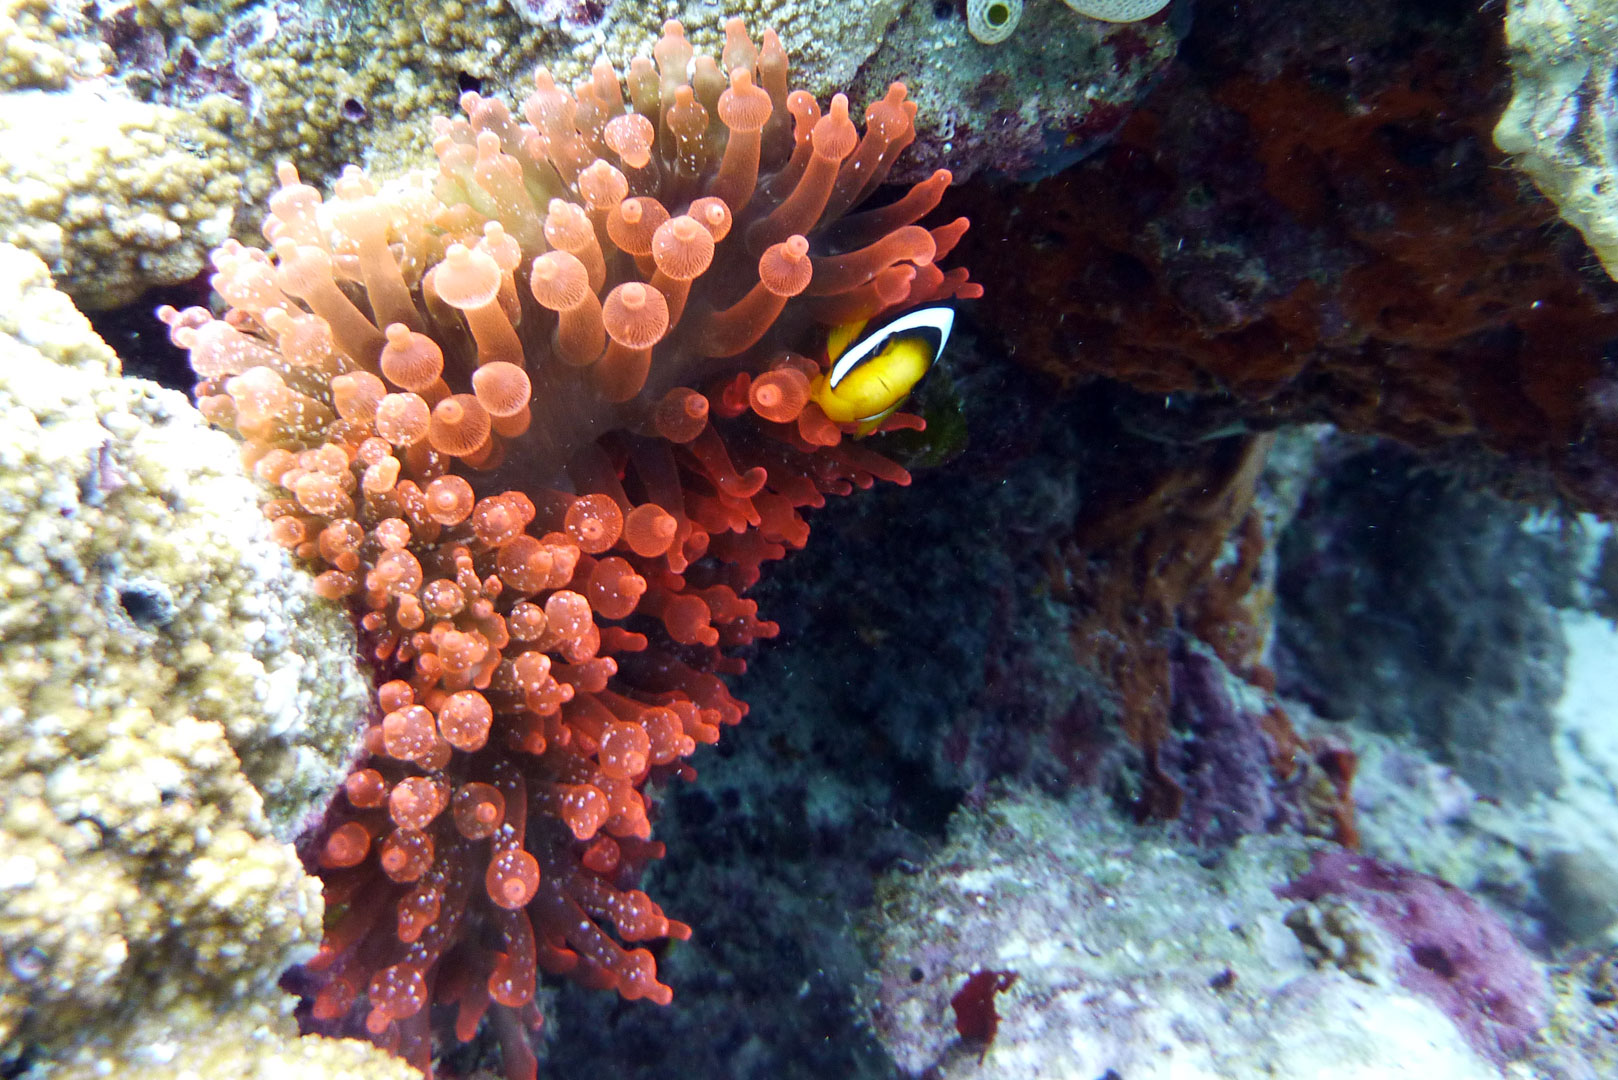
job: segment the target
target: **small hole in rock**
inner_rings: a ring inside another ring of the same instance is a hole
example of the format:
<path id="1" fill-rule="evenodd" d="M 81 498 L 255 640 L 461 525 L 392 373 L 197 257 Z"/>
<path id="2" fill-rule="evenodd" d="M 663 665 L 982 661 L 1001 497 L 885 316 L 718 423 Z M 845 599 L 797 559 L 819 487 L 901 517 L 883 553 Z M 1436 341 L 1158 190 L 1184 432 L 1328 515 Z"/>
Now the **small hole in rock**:
<path id="1" fill-rule="evenodd" d="M 172 617 L 173 613 L 168 599 L 154 589 L 136 586 L 122 588 L 118 594 L 119 604 L 130 619 L 139 626 L 148 627 L 165 625 Z"/>
<path id="2" fill-rule="evenodd" d="M 1453 962 L 1442 948 L 1430 945 L 1411 947 L 1412 958 L 1421 966 L 1446 978 L 1454 978 L 1456 971 Z"/>

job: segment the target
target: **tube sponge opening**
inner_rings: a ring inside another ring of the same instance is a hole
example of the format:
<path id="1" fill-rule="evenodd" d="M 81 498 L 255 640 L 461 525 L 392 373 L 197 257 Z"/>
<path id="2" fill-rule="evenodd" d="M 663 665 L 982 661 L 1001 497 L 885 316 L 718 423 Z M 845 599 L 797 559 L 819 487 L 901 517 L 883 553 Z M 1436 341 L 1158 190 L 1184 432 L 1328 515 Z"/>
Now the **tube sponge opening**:
<path id="1" fill-rule="evenodd" d="M 1022 0 L 967 0 L 967 19 L 969 32 L 980 42 L 991 45 L 1003 42 L 1014 32 L 1020 21 L 1023 9 Z"/>

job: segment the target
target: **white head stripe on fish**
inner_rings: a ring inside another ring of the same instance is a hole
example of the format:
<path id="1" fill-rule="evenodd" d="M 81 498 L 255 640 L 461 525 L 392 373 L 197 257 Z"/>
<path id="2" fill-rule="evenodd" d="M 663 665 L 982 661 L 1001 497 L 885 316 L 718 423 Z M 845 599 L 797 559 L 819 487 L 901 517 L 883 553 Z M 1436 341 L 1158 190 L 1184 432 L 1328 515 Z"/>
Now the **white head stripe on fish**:
<path id="1" fill-rule="evenodd" d="M 829 386 L 834 388 L 856 367 L 875 353 L 892 337 L 917 330 L 934 330 L 940 337 L 934 356 L 941 354 L 951 332 L 954 316 L 954 310 L 947 306 L 930 306 L 909 312 L 881 327 L 847 350 L 836 360 L 828 379 Z"/>

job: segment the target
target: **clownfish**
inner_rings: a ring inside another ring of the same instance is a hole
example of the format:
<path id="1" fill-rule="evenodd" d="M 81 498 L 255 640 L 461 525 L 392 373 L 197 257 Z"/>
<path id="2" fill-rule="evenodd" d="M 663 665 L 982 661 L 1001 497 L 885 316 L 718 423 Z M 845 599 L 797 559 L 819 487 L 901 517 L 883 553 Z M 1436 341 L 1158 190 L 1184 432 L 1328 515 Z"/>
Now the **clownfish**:
<path id="1" fill-rule="evenodd" d="M 909 311 L 867 332 L 868 321 L 840 325 L 830 332 L 826 349 L 832 367 L 811 385 L 811 397 L 833 422 L 857 424 L 860 437 L 870 433 L 897 410 L 942 353 L 953 327 L 954 311 L 949 306 L 935 305 Z"/>

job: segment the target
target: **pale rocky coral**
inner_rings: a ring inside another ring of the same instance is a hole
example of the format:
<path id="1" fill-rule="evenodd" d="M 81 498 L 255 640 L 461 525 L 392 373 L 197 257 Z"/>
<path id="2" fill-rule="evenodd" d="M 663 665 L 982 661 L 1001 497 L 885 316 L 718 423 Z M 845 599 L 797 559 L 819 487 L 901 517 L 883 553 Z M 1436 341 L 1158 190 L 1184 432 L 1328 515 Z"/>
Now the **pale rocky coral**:
<path id="1" fill-rule="evenodd" d="M 178 0 L 142 0 L 134 6 L 144 33 L 139 45 L 119 48 L 120 69 L 150 80 L 156 99 L 175 104 L 231 95 L 247 110 L 213 109 L 213 122 L 225 124 L 258 167 L 248 175 L 246 201 L 257 204 L 274 188 L 270 163 L 292 159 L 312 182 L 352 161 L 381 174 L 403 171 L 428 153 L 430 138 L 425 118 L 452 110 L 460 90 L 474 85 L 486 94 L 520 101 L 532 87 L 533 68 L 546 65 L 563 87 L 585 78 L 598 58 L 623 69 L 634 55 L 649 55 L 666 18 L 682 19 L 697 50 L 717 57 L 724 38 L 708 3 L 645 4 L 634 0 L 490 0 L 378 0 L 345 8 L 340 23 L 309 7 L 280 10 L 238 3 L 194 4 Z M 737 0 L 722 7 L 725 14 L 777 30 L 802 85 L 823 101 L 850 82 L 906 5 L 900 0 L 829 6 L 807 0 Z"/>
<path id="2" fill-rule="evenodd" d="M 101 74 L 111 53 L 91 35 L 89 24 L 81 12 L 70 6 L 46 0 L 0 0 L 0 88 L 62 89 L 72 78 L 88 78 Z"/>
<path id="3" fill-rule="evenodd" d="M 117 1043 L 97 1039 L 80 1049 L 69 1062 L 51 1063 L 50 1080 L 96 1080 L 113 1074 L 123 1080 L 286 1080 L 420 1080 L 420 1073 L 364 1041 L 298 1035 L 296 1022 L 283 1011 L 264 1002 L 251 1002 L 225 1013 L 214 1012 L 189 1000 L 162 1011 L 151 1010 L 125 1031 L 120 1031 Z"/>
<path id="4" fill-rule="evenodd" d="M 563 87 L 585 78 L 598 58 L 622 69 L 634 55 L 649 54 L 666 18 L 682 19 L 696 50 L 718 57 L 722 39 L 712 4 L 688 0 L 649 5 L 631 0 L 491 0 L 378 0 L 346 7 L 339 21 L 315 5 L 284 6 L 139 0 L 128 19 L 139 27 L 117 32 L 117 73 L 163 104 L 194 104 L 255 163 L 245 178 L 244 204 L 257 204 L 274 189 L 273 162 L 291 159 L 309 182 L 321 183 L 352 161 L 381 176 L 407 170 L 429 151 L 425 117 L 452 111 L 459 92 L 469 87 L 510 102 L 526 96 L 535 66 L 546 65 Z M 856 116 L 895 80 L 906 81 L 925 121 L 896 179 L 911 182 L 945 166 L 961 179 L 989 166 L 1014 174 L 1042 164 L 1047 147 L 1083 146 L 1112 130 L 1174 51 L 1175 38 L 1163 19 L 1118 25 L 1080 17 L 1053 0 L 1031 4 L 1022 25 L 1006 43 L 987 50 L 971 37 L 963 8 L 890 0 L 828 5 L 809 0 L 739 0 L 722 6 L 724 13 L 777 30 L 802 87 L 824 102 L 836 91 L 848 91 Z"/>
<path id="5" fill-rule="evenodd" d="M 1569 223 L 1579 229 L 1610 275 L 1618 278 L 1618 82 L 1618 3 L 1613 0 L 1509 0 L 1506 22 L 1515 92 L 1494 133 L 1498 147 L 1513 156 Z"/>
<path id="6" fill-rule="evenodd" d="M 48 1062 L 124 1055 L 127 1025 L 173 1024 L 189 1008 L 199 1031 L 218 1028 L 229 1009 L 280 1000 L 273 985 L 281 969 L 319 940 L 321 913 L 319 882 L 305 874 L 286 836 L 328 797 L 366 697 L 345 616 L 312 596 L 305 579 L 266 538 L 254 485 L 241 474 L 231 440 L 206 428 L 182 395 L 118 376 L 118 361 L 30 254 L 0 244 L 0 854 L 0 950 L 11 976 L 0 985 L 0 1056 Z M 242 1022 L 257 1027 L 275 1020 L 275 1005 L 260 1004 L 264 1017 Z"/>
<path id="7" fill-rule="evenodd" d="M 6 131 L 7 151 L 0 163 L 0 240 L 28 249 L 46 260 L 59 285 L 84 307 L 107 308 L 130 302 L 148 287 L 187 280 L 203 269 L 206 252 L 227 235 L 239 188 L 237 152 L 226 138 L 187 111 L 133 101 L 104 86 L 81 84 L 62 92 L 24 91 L 0 95 L 0 130 Z"/>
<path id="8" fill-rule="evenodd" d="M 912 181 L 939 167 L 948 167 L 959 182 L 986 169 L 1018 178 L 1058 171 L 1091 151 L 1116 131 L 1174 56 L 1179 40 L 1169 17 L 1120 24 L 1082 17 L 1055 0 L 1016 4 L 1015 31 L 984 36 L 973 25 L 973 7 L 965 6 L 963 18 L 951 6 L 909 3 L 882 38 L 881 46 L 861 64 L 849 97 L 857 103 L 879 95 L 891 80 L 904 80 L 918 106 L 917 139 L 903 159 L 894 179 Z"/>
<path id="9" fill-rule="evenodd" d="M 1529 1073 L 1496 1066 L 1471 1048 L 1447 1015 L 1394 980 L 1314 966 L 1298 933 L 1285 922 L 1293 904 L 1272 889 L 1298 871 L 1307 841 L 1282 835 L 1248 837 L 1218 855 L 1176 843 L 1164 831 L 1129 827 L 1091 796 L 1060 801 L 1014 792 L 952 821 L 950 843 L 923 867 L 888 880 L 872 923 L 879 959 L 867 997 L 875 1032 L 905 1072 L 949 1079 L 1128 1076 L 1131 1080 L 1275 1077 L 1482 1080 Z M 951 999 L 975 972 L 1011 972 L 1018 977 L 997 999 L 998 1031 L 987 1045 L 956 1037 Z M 1330 919 L 1298 920 L 1310 948 L 1362 967 L 1377 964 L 1369 937 L 1351 947 L 1338 939 L 1358 936 L 1341 910 Z"/>

